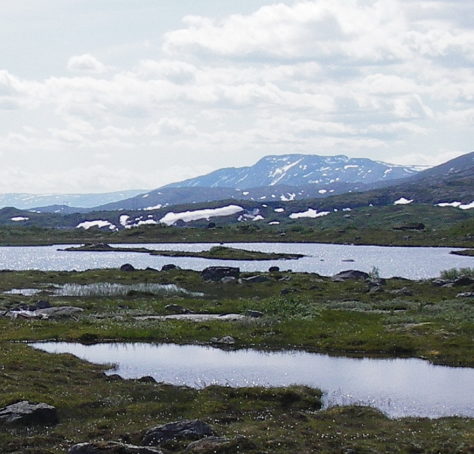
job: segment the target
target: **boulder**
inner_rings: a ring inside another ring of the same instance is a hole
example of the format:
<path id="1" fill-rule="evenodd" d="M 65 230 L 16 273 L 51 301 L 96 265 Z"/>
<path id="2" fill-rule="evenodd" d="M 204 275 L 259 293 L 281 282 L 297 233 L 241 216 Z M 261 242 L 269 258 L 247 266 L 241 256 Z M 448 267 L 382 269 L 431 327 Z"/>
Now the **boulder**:
<path id="1" fill-rule="evenodd" d="M 332 280 L 336 281 L 355 280 L 359 280 L 363 279 L 364 280 L 369 278 L 369 274 L 365 272 L 357 270 L 348 270 L 335 274 L 332 278 Z"/>
<path id="2" fill-rule="evenodd" d="M 256 276 L 251 276 L 246 278 L 242 278 L 243 282 L 250 283 L 261 283 L 270 281 L 270 280 L 267 276 L 261 275 L 254 275 Z"/>
<path id="3" fill-rule="evenodd" d="M 236 341 L 235 340 L 232 336 L 225 336 L 221 338 L 218 338 L 214 337 L 209 340 L 213 343 L 227 345 L 234 345 Z"/>
<path id="4" fill-rule="evenodd" d="M 221 283 L 226 284 L 233 282 L 235 282 L 237 279 L 235 277 L 231 276 L 224 276 L 220 281 Z"/>
<path id="5" fill-rule="evenodd" d="M 465 286 L 469 285 L 474 284 L 474 279 L 470 277 L 466 276 L 461 276 L 453 281 L 453 285 L 456 286 Z"/>
<path id="6" fill-rule="evenodd" d="M 196 454 L 228 454 L 233 453 L 246 452 L 250 449 L 255 449 L 256 445 L 245 437 L 239 435 L 234 438 L 230 439 L 226 437 L 217 437 L 213 436 L 204 438 L 190 443 L 185 450 L 185 453 Z"/>
<path id="7" fill-rule="evenodd" d="M 41 309 L 36 310 L 35 313 L 38 317 L 51 319 L 54 318 L 64 318 L 73 316 L 78 314 L 84 311 L 84 309 L 78 307 L 68 306 L 59 306 L 57 307 L 52 307 Z"/>
<path id="8" fill-rule="evenodd" d="M 162 266 L 161 271 L 169 271 L 179 269 L 175 264 L 166 264 Z"/>
<path id="9" fill-rule="evenodd" d="M 132 265 L 128 263 L 125 264 L 124 264 L 120 267 L 120 271 L 127 272 L 131 272 L 136 271 L 136 268 Z"/>
<path id="10" fill-rule="evenodd" d="M 456 296 L 456 298 L 473 298 L 474 296 L 474 292 L 461 292 L 463 293 L 458 293 Z"/>
<path id="11" fill-rule="evenodd" d="M 240 274 L 240 270 L 238 267 L 216 266 L 206 267 L 201 273 L 201 277 L 205 280 L 208 280 L 218 282 L 223 278 L 229 276 L 233 277 L 238 279 Z"/>
<path id="12" fill-rule="evenodd" d="M 259 318 L 263 316 L 264 314 L 263 312 L 255 310 L 247 310 L 245 313 L 246 316 L 253 318 Z"/>
<path id="13" fill-rule="evenodd" d="M 393 295 L 402 296 L 411 296 L 413 295 L 413 291 L 410 289 L 406 287 L 403 287 L 403 288 L 391 290 L 389 293 Z"/>
<path id="14" fill-rule="evenodd" d="M 43 309 L 50 308 L 51 306 L 49 302 L 44 300 L 40 300 L 38 301 L 32 305 L 28 306 L 28 310 L 33 311 L 35 311 L 39 309 Z"/>
<path id="15" fill-rule="evenodd" d="M 268 271 L 271 273 L 275 272 L 279 272 L 280 270 L 281 269 L 277 266 L 272 266 L 270 267 L 269 267 Z"/>
<path id="16" fill-rule="evenodd" d="M 148 430 L 145 434 L 142 441 L 143 445 L 153 445 L 158 446 L 169 441 L 180 440 L 195 440 L 214 435 L 214 432 L 208 424 L 198 420 L 183 420 L 181 421 L 173 422 L 155 427 Z"/>
<path id="17" fill-rule="evenodd" d="M 0 409 L 0 424 L 11 425 L 21 425 L 25 426 L 38 425 L 54 425 L 58 423 L 58 417 L 56 408 L 45 403 L 34 403 L 27 401 L 20 401 Z"/>
<path id="18" fill-rule="evenodd" d="M 107 442 L 85 443 L 76 444 L 69 449 L 68 454 L 162 454 L 161 449 L 150 447 L 138 446 L 116 442 L 106 441 Z"/>

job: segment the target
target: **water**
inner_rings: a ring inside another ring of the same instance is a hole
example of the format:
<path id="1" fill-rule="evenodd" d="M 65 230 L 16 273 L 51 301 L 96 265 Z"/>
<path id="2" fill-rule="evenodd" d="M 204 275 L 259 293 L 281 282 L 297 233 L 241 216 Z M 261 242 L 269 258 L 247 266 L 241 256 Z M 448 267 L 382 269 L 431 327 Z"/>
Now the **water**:
<path id="1" fill-rule="evenodd" d="M 320 388 L 324 391 L 324 406 L 359 404 L 376 407 L 391 417 L 417 416 L 435 418 L 447 416 L 459 416 L 474 417 L 474 369 L 436 366 L 419 359 L 380 359 L 333 357 L 326 355 L 294 351 L 264 352 L 253 350 L 226 351 L 216 348 L 190 345 L 131 343 L 115 343 L 88 345 L 73 343 L 49 343 L 31 344 L 36 348 L 53 353 L 70 353 L 94 363 L 112 363 L 117 366 L 108 373 L 117 373 L 125 378 L 138 378 L 144 376 L 153 376 L 157 381 L 195 387 L 201 387 L 213 384 L 233 386 L 282 386 L 297 384 Z"/>
<path id="2" fill-rule="evenodd" d="M 150 267 L 160 269 L 164 264 L 173 263 L 185 269 L 201 270 L 208 266 L 220 265 L 240 267 L 242 271 L 266 271 L 271 266 L 278 266 L 283 270 L 288 269 L 304 272 L 314 272 L 328 276 L 347 269 L 356 269 L 368 272 L 375 266 L 383 277 L 399 276 L 411 279 L 420 279 L 438 277 L 441 271 L 452 268 L 469 267 L 474 263 L 473 258 L 448 253 L 455 248 L 401 247 L 361 246 L 307 243 L 234 243 L 225 245 L 233 247 L 266 252 L 298 253 L 307 255 L 298 260 L 243 261 L 215 260 L 187 257 L 177 258 L 154 256 L 142 253 L 112 252 L 71 252 L 57 250 L 68 247 L 68 245 L 35 247 L 0 247 L 0 269 L 25 270 L 32 269 L 54 271 L 82 270 L 101 268 L 117 268 L 127 262 L 138 268 Z M 156 250 L 172 250 L 195 251 L 207 250 L 216 245 L 207 243 L 183 244 L 157 244 L 117 245 L 121 247 L 145 247 Z M 354 262 L 347 263 L 347 259 Z"/>

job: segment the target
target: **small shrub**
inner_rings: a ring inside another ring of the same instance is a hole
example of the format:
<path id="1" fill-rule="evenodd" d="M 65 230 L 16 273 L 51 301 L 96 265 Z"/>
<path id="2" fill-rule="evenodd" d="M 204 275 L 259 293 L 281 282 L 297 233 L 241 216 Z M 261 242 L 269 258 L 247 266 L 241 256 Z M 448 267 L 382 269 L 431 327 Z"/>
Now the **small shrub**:
<path id="1" fill-rule="evenodd" d="M 441 278 L 447 280 L 453 280 L 458 279 L 462 277 L 467 277 L 474 278 L 474 268 L 471 268 L 467 267 L 465 268 L 454 268 L 442 271 L 440 275 Z"/>

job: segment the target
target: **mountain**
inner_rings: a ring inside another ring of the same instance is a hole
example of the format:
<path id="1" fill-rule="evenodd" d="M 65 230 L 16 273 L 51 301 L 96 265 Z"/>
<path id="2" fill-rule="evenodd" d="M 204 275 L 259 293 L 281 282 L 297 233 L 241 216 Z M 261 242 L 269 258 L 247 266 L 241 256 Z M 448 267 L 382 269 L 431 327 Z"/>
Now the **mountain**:
<path id="1" fill-rule="evenodd" d="M 329 156 L 291 154 L 279 156 L 268 156 L 263 158 L 253 166 L 247 167 L 221 169 L 206 175 L 168 185 L 129 199 L 94 207 L 98 210 L 142 209 L 150 210 L 177 204 L 196 203 L 230 199 L 239 200 L 263 200 L 268 201 L 277 200 L 286 201 L 311 198 L 318 198 L 350 192 L 367 190 L 376 185 L 385 185 L 417 174 L 418 168 L 393 165 L 364 158 L 349 158 L 343 155 Z"/>
<path id="2" fill-rule="evenodd" d="M 290 154 L 286 155 L 272 155 L 264 157 L 253 166 L 247 167 L 219 169 L 206 175 L 167 185 L 166 188 L 179 187 L 207 187 L 214 188 L 219 187 L 226 188 L 245 189 L 266 186 L 284 185 L 298 187 L 306 184 L 323 185 L 333 184 L 338 182 L 371 184 L 382 180 L 385 181 L 407 177 L 417 173 L 417 168 L 389 164 L 364 158 L 350 158 L 344 155 L 328 156 L 297 154 Z"/>
<path id="3" fill-rule="evenodd" d="M 70 205 L 85 208 L 89 208 L 123 199 L 130 198 L 147 190 L 127 190 L 108 193 L 71 194 L 40 194 L 18 193 L 12 193 L 0 194 L 0 207 L 15 207 L 21 209 L 31 209 L 37 207 L 44 207 L 54 205 Z"/>

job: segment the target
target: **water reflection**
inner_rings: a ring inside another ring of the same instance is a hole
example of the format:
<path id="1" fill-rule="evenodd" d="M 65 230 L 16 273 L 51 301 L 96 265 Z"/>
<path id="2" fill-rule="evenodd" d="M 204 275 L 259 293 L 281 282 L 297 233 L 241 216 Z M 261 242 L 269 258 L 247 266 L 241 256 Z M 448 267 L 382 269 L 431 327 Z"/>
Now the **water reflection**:
<path id="1" fill-rule="evenodd" d="M 333 357 L 325 355 L 294 351 L 274 352 L 264 352 L 253 350 L 226 351 L 215 348 L 190 345 L 127 343 L 85 345 L 70 343 L 35 343 L 34 347 L 53 353 L 68 352 L 95 363 L 117 363 L 117 368 L 109 373 L 117 373 L 126 378 L 136 378 L 147 375 L 153 376 L 157 381 L 199 387 L 214 384 L 234 386 L 284 386 L 292 384 L 300 384 L 321 388 L 325 393 L 325 406 L 355 404 L 373 405 L 392 417 L 413 416 L 439 417 L 457 415 L 474 417 L 474 368 L 454 368 L 432 365 L 425 361 L 417 359 L 380 359 Z"/>

